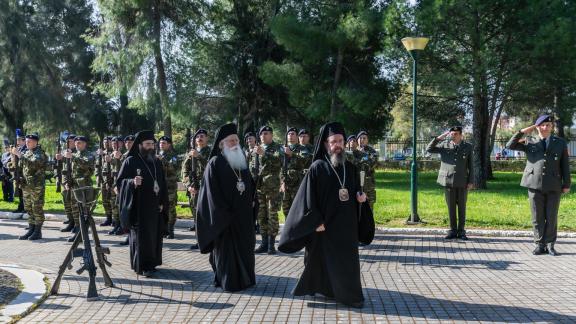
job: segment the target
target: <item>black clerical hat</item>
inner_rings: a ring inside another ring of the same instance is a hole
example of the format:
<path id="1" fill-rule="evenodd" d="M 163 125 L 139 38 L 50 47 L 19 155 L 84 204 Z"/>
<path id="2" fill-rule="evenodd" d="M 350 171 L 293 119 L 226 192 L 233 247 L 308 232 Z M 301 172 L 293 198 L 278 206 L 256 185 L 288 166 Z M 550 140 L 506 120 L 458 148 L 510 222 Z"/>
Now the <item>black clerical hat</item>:
<path id="1" fill-rule="evenodd" d="M 133 145 L 131 148 L 128 154 L 130 156 L 135 156 L 138 154 L 139 150 L 139 144 L 140 144 L 145 141 L 151 140 L 155 142 L 156 142 L 153 131 L 149 130 L 143 130 L 135 134 L 135 136 Z"/>
<path id="2" fill-rule="evenodd" d="M 346 138 L 344 128 L 342 124 L 338 122 L 332 122 L 326 124 L 322 126 L 320 130 L 319 135 L 316 140 L 313 161 L 320 159 L 324 159 L 327 153 L 325 147 L 324 143 L 328 137 L 334 135 L 339 134 Z"/>
<path id="3" fill-rule="evenodd" d="M 237 134 L 237 128 L 236 124 L 232 123 L 229 123 L 224 125 L 220 127 L 216 133 L 216 135 L 210 156 L 210 158 L 217 155 L 221 152 L 220 146 L 220 142 L 228 136 L 230 135 Z"/>

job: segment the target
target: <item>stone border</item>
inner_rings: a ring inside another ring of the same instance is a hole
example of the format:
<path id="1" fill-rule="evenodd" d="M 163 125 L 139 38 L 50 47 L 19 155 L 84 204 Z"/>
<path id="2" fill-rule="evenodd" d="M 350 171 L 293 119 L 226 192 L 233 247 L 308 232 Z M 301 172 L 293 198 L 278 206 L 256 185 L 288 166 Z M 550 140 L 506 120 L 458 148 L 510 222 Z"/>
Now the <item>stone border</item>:
<path id="1" fill-rule="evenodd" d="M 19 317 L 26 313 L 35 305 L 40 302 L 47 292 L 47 287 L 44 280 L 45 276 L 41 273 L 35 270 L 27 269 L 17 265 L 11 264 L 0 264 L 0 269 L 7 271 L 17 276 L 24 287 L 20 294 L 15 298 L 0 311 L 0 322 L 12 322 L 15 317 Z"/>
<path id="2" fill-rule="evenodd" d="M 447 229 L 442 228 L 422 227 L 377 227 L 378 233 L 389 234 L 399 234 L 422 235 L 446 235 Z M 466 229 L 467 235 L 480 236 L 505 237 L 533 237 L 533 232 L 528 230 L 495 230 L 473 229 Z M 12 220 L 27 219 L 28 215 L 24 214 L 5 212 L 0 212 L 0 219 L 10 219 Z M 191 227 L 195 222 L 191 219 L 177 219 L 175 227 L 182 228 Z M 47 213 L 45 216 L 47 221 L 62 221 L 66 220 L 66 216 L 62 214 L 51 214 Z M 558 238 L 576 238 L 576 232 L 558 232 Z M 103 222 L 106 217 L 96 216 L 94 218 L 97 223 Z"/>

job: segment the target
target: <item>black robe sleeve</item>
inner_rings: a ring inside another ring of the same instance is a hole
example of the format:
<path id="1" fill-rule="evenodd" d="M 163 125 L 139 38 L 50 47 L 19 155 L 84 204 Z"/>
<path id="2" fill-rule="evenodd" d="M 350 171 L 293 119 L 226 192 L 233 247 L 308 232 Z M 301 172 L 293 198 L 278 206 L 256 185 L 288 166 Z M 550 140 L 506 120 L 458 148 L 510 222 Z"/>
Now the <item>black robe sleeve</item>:
<path id="1" fill-rule="evenodd" d="M 221 181 L 218 177 L 217 169 L 224 167 L 218 165 L 218 155 L 209 161 L 205 169 L 203 177 L 203 184 L 200 189 L 199 193 L 197 209 L 197 234 L 200 252 L 205 254 L 211 252 L 214 246 L 214 242 L 225 228 L 228 227 L 234 216 L 234 211 L 228 201 L 221 186 Z M 230 182 L 230 186 L 235 186 L 235 183 Z"/>
<path id="2" fill-rule="evenodd" d="M 136 213 L 134 209 L 135 204 L 134 194 L 135 194 L 133 181 L 134 175 L 134 167 L 130 164 L 133 162 L 132 157 L 128 157 L 123 163 L 119 172 L 116 183 L 116 187 L 118 188 L 118 194 L 117 198 L 119 206 L 120 220 L 122 228 L 129 229 L 136 221 Z"/>
<path id="3" fill-rule="evenodd" d="M 305 247 L 311 240 L 311 235 L 315 233 L 316 228 L 321 225 L 324 221 L 322 213 L 318 206 L 324 202 L 317 199 L 315 194 L 320 190 L 319 185 L 321 185 L 317 178 L 317 167 L 312 166 L 302 181 L 285 222 L 278 248 L 282 253 L 293 253 L 298 251 Z"/>

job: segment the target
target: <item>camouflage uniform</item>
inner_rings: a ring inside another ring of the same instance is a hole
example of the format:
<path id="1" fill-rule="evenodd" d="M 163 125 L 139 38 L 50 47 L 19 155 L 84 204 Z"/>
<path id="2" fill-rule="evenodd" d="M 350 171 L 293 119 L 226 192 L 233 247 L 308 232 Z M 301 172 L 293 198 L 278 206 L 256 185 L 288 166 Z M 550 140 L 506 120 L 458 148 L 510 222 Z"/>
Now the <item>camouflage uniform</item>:
<path id="1" fill-rule="evenodd" d="M 48 158 L 44 152 L 40 147 L 37 147 L 33 150 L 28 150 L 19 158 L 19 165 L 22 169 L 22 180 L 21 185 L 25 208 L 29 216 L 28 223 L 32 225 L 41 226 L 45 220 L 43 206 L 44 208 L 45 186 L 45 173 L 47 166 L 47 162 Z"/>
<path id="2" fill-rule="evenodd" d="M 373 210 L 376 199 L 375 178 L 375 170 L 378 160 L 378 153 L 370 146 L 366 145 L 365 147 L 360 147 L 352 152 L 352 159 L 353 163 L 358 167 L 358 171 L 365 171 L 365 175 L 364 192 L 366 193 L 370 207 Z"/>
<path id="3" fill-rule="evenodd" d="M 166 151 L 162 151 L 160 154 L 160 159 L 162 163 L 165 175 L 166 183 L 168 194 L 169 203 L 168 210 L 168 217 L 169 215 L 168 225 L 172 227 L 176 221 L 177 192 L 178 186 L 178 163 L 179 163 L 177 155 L 174 150 Z"/>
<path id="4" fill-rule="evenodd" d="M 282 166 L 282 156 L 283 158 L 282 147 L 278 144 L 273 142 L 267 145 L 262 144 L 265 154 L 259 157 L 260 161 L 260 168 L 259 172 L 260 178 L 257 188 L 259 204 L 258 221 L 260 228 L 261 236 L 277 236 L 279 227 L 278 220 L 278 213 L 280 206 L 279 194 L 280 182 L 280 174 Z"/>
<path id="5" fill-rule="evenodd" d="M 313 157 L 314 153 L 314 146 L 310 144 L 305 144 L 307 145 L 300 145 L 303 147 L 300 153 L 304 161 L 303 160 L 304 169 L 304 173 L 308 173 L 307 172 L 312 162 Z"/>
<path id="6" fill-rule="evenodd" d="M 306 163 L 308 159 L 305 155 L 305 147 L 299 144 L 289 144 L 289 149 L 293 152 L 291 157 L 288 158 L 288 162 L 286 174 L 287 178 L 284 178 L 284 170 L 282 170 L 282 175 L 281 180 L 284 185 L 284 192 L 282 200 L 282 209 L 285 216 L 287 216 L 290 208 L 297 192 L 305 170 L 308 166 Z"/>
<path id="7" fill-rule="evenodd" d="M 105 214 L 108 219 L 112 219 L 112 205 L 110 202 L 110 184 L 112 180 L 111 173 L 111 168 L 110 163 L 105 161 L 105 157 L 113 152 L 105 148 L 103 151 L 102 159 L 101 157 L 95 158 L 95 173 L 97 180 L 97 186 L 99 186 L 101 190 L 101 194 L 102 204 L 104 208 Z M 102 178 L 102 183 L 99 182 L 100 177 Z"/>
<path id="8" fill-rule="evenodd" d="M 74 222 L 72 204 L 73 206 L 73 197 L 71 196 L 71 192 L 64 187 L 63 187 L 61 191 L 61 195 L 62 195 L 65 212 L 68 219 L 72 224 Z M 62 159 L 62 179 L 64 179 L 64 168 L 66 164 L 65 159 Z M 75 148 L 73 148 L 69 150 L 73 153 L 77 152 Z M 61 181 L 64 183 L 64 180 Z"/>
<path id="9" fill-rule="evenodd" d="M 73 190 L 85 186 L 92 186 L 92 175 L 94 174 L 95 164 L 95 159 L 94 155 L 86 150 L 82 151 L 77 151 L 72 154 L 72 157 L 69 162 L 65 162 L 63 169 L 63 180 L 64 184 L 68 185 L 70 189 L 70 196 L 72 203 L 72 212 L 74 221 L 77 227 L 80 223 L 79 222 L 80 210 L 73 196 Z M 71 166 L 71 170 L 67 169 Z"/>
<path id="10" fill-rule="evenodd" d="M 112 159 L 109 164 L 110 164 L 110 177 L 111 179 L 109 183 L 109 189 L 110 197 L 109 201 L 111 205 L 112 218 L 115 224 L 120 225 L 119 206 L 117 200 L 117 195 L 114 189 L 117 177 L 119 173 L 123 160 L 123 155 L 118 159 L 111 154 Z"/>
<path id="11" fill-rule="evenodd" d="M 181 175 L 185 186 L 187 190 L 191 187 L 195 188 L 198 192 L 202 184 L 203 174 L 209 158 L 211 151 L 211 147 L 207 146 L 198 150 L 200 156 L 194 158 L 195 164 L 195 168 L 196 174 L 192 176 L 192 159 L 188 154 L 182 166 Z M 195 217 L 195 208 L 197 203 L 198 195 L 197 193 L 193 198 L 189 196 L 190 200 L 189 200 L 191 212 L 193 217 Z"/>

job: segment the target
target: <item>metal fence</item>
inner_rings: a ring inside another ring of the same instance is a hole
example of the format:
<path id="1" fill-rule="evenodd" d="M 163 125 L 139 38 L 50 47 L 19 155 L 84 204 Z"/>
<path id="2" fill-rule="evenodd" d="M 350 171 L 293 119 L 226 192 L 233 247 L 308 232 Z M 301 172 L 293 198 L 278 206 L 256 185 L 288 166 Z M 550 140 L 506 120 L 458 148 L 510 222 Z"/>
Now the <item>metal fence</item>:
<path id="1" fill-rule="evenodd" d="M 376 147 L 379 152 L 381 160 L 399 160 L 410 159 L 412 155 L 412 139 L 384 139 L 378 143 L 377 147 Z M 491 153 L 491 158 L 494 160 L 500 160 L 521 159 L 525 157 L 523 152 L 508 150 L 504 147 L 510 138 L 500 138 L 495 141 L 494 147 Z M 419 139 L 417 142 L 417 156 L 420 158 L 436 158 L 436 155 L 427 153 L 426 148 L 431 139 L 429 140 Z M 568 138 L 568 150 L 570 158 L 576 158 L 576 137 Z"/>

